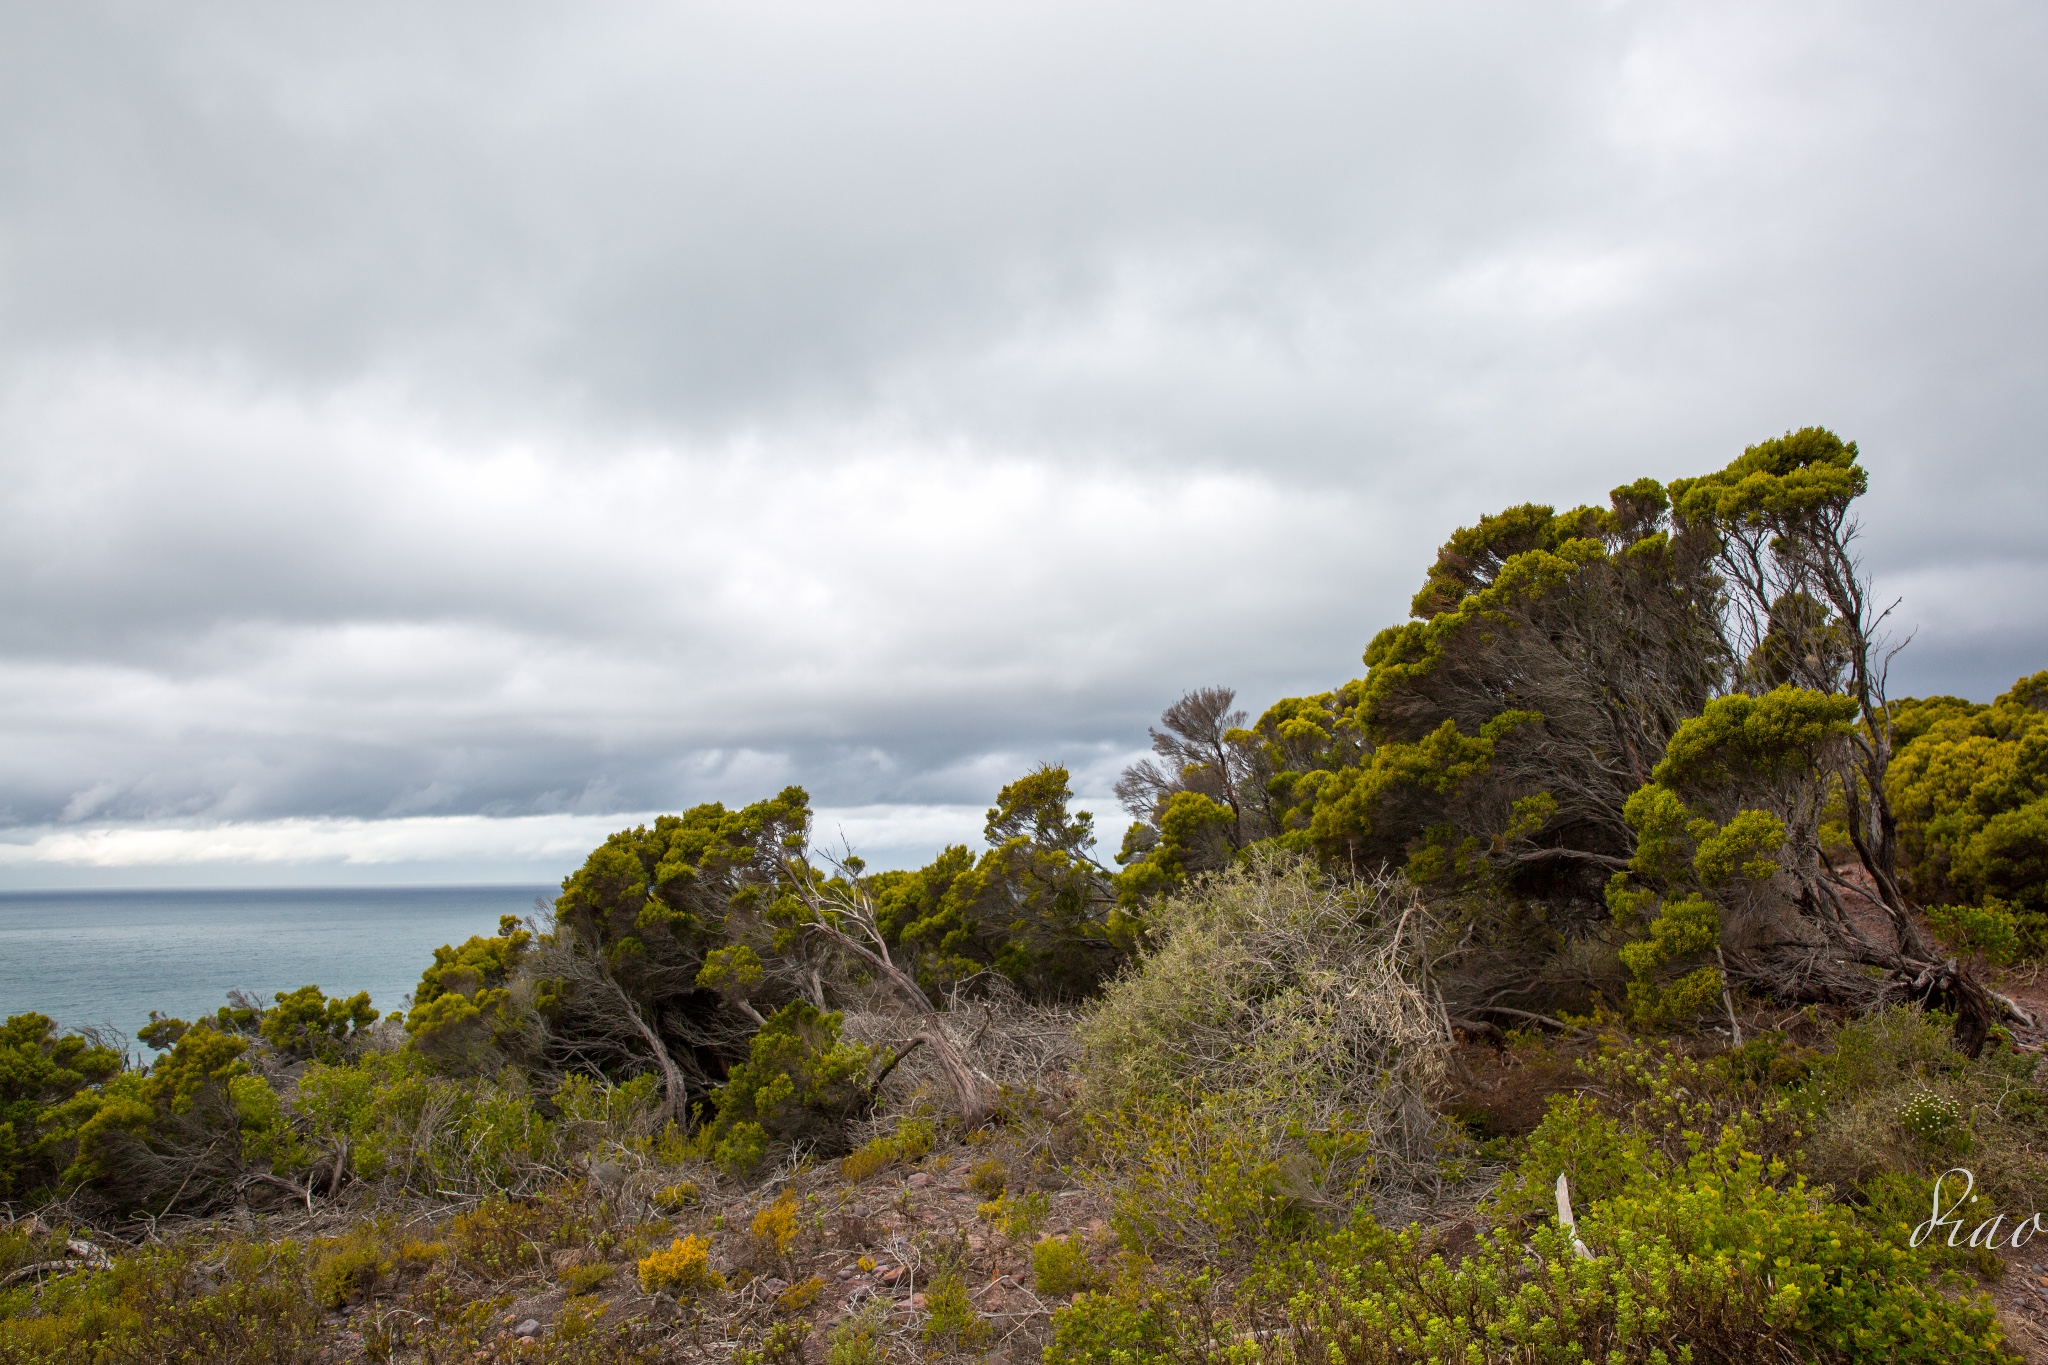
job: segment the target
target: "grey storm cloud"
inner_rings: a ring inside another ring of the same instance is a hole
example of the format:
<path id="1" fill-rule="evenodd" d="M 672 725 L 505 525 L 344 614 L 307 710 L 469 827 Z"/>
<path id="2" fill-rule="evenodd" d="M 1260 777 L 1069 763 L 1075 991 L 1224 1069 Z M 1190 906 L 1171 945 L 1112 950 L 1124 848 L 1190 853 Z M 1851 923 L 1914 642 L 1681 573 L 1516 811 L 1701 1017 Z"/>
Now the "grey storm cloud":
<path id="1" fill-rule="evenodd" d="M 1511 502 L 1595 500 L 1617 482 L 1710 470 L 1756 439 L 1820 421 L 1863 443 L 1869 564 L 1915 638 L 1896 666 L 1903 687 L 1987 696 L 2048 660 L 2042 437 L 2048 405 L 2048 17 L 2030 5 L 932 5 L 5 6 L 0 22 L 0 823 L 27 832 L 149 822 L 609 814 L 803 784 L 839 806 L 973 807 L 1031 761 L 1066 760 L 1099 796 L 1160 705 L 1189 685 L 1230 682 L 1250 705 L 1347 679 L 1450 529 Z"/>

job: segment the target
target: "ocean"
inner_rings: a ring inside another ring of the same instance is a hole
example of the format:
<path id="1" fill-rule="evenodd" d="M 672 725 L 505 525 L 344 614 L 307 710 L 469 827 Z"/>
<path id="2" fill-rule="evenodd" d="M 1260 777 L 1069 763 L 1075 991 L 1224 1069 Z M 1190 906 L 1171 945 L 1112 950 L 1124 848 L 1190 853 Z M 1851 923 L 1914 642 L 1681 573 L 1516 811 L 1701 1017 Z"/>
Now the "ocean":
<path id="1" fill-rule="evenodd" d="M 216 1009 L 234 987 L 269 1001 L 276 992 L 316 983 L 331 996 L 368 990 L 380 1011 L 402 1008 L 437 946 L 496 931 L 501 914 L 533 915 L 535 896 L 552 896 L 559 889 L 551 886 L 438 886 L 193 890 L 123 890 L 0 892 L 0 1018 L 31 1011 L 49 1015 L 65 1027 L 108 1023 L 132 1036 L 152 1010 L 189 1019 Z"/>

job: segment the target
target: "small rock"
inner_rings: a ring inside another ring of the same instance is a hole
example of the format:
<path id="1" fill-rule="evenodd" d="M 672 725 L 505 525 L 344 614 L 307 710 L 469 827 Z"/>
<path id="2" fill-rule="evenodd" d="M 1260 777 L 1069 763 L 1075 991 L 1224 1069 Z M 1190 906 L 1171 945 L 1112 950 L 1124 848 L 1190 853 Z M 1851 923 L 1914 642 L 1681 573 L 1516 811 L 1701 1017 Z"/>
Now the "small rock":
<path id="1" fill-rule="evenodd" d="M 911 1296 L 908 1302 L 909 1309 L 914 1312 L 924 1311 L 926 1304 L 926 1296 L 922 1293 L 916 1293 Z"/>
<path id="2" fill-rule="evenodd" d="M 788 1282 L 778 1277 L 771 1276 L 760 1281 L 762 1292 L 771 1297 L 778 1296 L 788 1288 Z"/>
<path id="3" fill-rule="evenodd" d="M 902 1266 L 898 1265 L 890 1267 L 881 1273 L 879 1278 L 883 1284 L 894 1285 L 902 1278 L 904 1271 Z"/>
<path id="4" fill-rule="evenodd" d="M 532 1338 L 538 1335 L 541 1329 L 541 1324 L 537 1319 L 528 1318 L 517 1325 L 514 1329 L 514 1335 L 523 1338 Z"/>
<path id="5" fill-rule="evenodd" d="M 843 1282 L 851 1278 L 855 1274 L 855 1269 L 850 1268 L 842 1268 L 835 1272 L 835 1278 L 839 1281 Z"/>
<path id="6" fill-rule="evenodd" d="M 876 1292 L 874 1286 L 870 1284 L 863 1283 L 855 1286 L 846 1298 L 846 1305 L 850 1308 L 864 1302 Z"/>
<path id="7" fill-rule="evenodd" d="M 920 1171 L 912 1174 L 908 1179 L 907 1183 L 910 1188 L 927 1188 L 936 1183 L 934 1177 L 928 1173 Z"/>

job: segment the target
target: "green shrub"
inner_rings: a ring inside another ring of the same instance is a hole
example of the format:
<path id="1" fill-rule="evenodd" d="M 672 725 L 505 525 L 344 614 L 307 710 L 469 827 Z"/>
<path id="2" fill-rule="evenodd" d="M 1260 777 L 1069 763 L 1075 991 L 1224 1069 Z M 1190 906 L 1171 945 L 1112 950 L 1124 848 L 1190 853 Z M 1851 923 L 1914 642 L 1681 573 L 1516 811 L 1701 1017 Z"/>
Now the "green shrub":
<path id="1" fill-rule="evenodd" d="M 653 1205 L 663 1213 L 671 1215 L 677 1214 L 699 1202 L 701 1193 L 694 1182 L 684 1181 L 661 1187 L 652 1196 Z"/>
<path id="2" fill-rule="evenodd" d="M 728 1174 L 741 1175 L 757 1167 L 773 1144 L 802 1141 L 843 1146 L 847 1126 L 867 1102 L 866 1075 L 873 1053 L 867 1046 L 841 1041 L 842 1016 L 797 1000 L 771 1015 L 752 1039 L 747 1060 L 734 1067 L 711 1096 L 717 1113 L 698 1136 L 699 1149 Z"/>
<path id="3" fill-rule="evenodd" d="M 326 1325 L 309 1276 L 311 1255 L 294 1243 L 263 1245 L 235 1242 L 223 1248 L 193 1246 L 142 1251 L 120 1257 L 113 1270 L 57 1277 L 0 1318 L 0 1361 L 10 1365 L 108 1365 L 112 1362 L 149 1362 L 153 1365 L 213 1365 L 225 1361 L 307 1361 L 317 1358 Z M 212 1262 L 203 1274 L 201 1260 Z"/>
<path id="4" fill-rule="evenodd" d="M 2035 912 L 2016 912 L 1995 898 L 1987 898 L 1983 905 L 1952 905 L 1932 907 L 1926 913 L 1930 925 L 1939 935 L 1959 947 L 1976 953 L 1993 966 L 2008 965 L 2026 956 L 2040 953 L 2042 929 L 2048 917 Z"/>
<path id="5" fill-rule="evenodd" d="M 1995 1045 L 1973 1060 L 1957 1051 L 1945 1016 L 1902 1007 L 1874 1013 L 1840 1028 L 1829 1051 L 1814 1061 L 1806 1078 L 1789 1091 L 1806 1135 L 1801 1145 L 1810 1175 L 1851 1199 L 1888 1173 L 1929 1179 L 1959 1162 L 1974 1172 L 1977 1191 L 1998 1207 L 2023 1215 L 2048 1206 L 2048 1090 L 2038 1056 Z"/>
<path id="6" fill-rule="evenodd" d="M 930 1151 L 936 1139 L 936 1130 L 930 1120 L 912 1117 L 899 1121 L 894 1133 L 872 1139 L 841 1160 L 839 1169 L 843 1178 L 851 1182 L 861 1181 L 900 1162 L 915 1160 Z"/>
<path id="7" fill-rule="evenodd" d="M 313 1285 L 315 1299 L 324 1307 L 338 1309 L 366 1298 L 375 1291 L 380 1281 L 394 1272 L 396 1263 L 371 1227 L 358 1227 L 346 1236 L 314 1244 Z"/>
<path id="8" fill-rule="evenodd" d="M 1044 1365 L 1162 1365 L 1180 1358 L 1172 1348 L 1174 1336 L 1162 1295 L 1140 1291 L 1128 1283 L 1113 1290 L 1084 1293 L 1053 1312 L 1053 1340 L 1044 1353 Z"/>
<path id="9" fill-rule="evenodd" d="M 934 1277 L 925 1290 L 926 1317 L 921 1334 L 927 1343 L 954 1349 L 973 1349 L 986 1344 L 991 1334 L 990 1324 L 976 1310 L 968 1294 L 961 1272 L 956 1268 L 947 1268 Z"/>
<path id="10" fill-rule="evenodd" d="M 1568 1235 L 1553 1224 L 1537 1230 L 1527 1251 L 1510 1239 L 1490 1241 L 1454 1266 L 1430 1255 L 1412 1234 L 1354 1233 L 1301 1324 L 1302 1345 L 1317 1358 L 1351 1365 L 1416 1359 L 1549 1361 L 1772 1358 L 1788 1347 L 1806 1359 L 1977 1362 L 1998 1361 L 1999 1330 L 1987 1301 L 1952 1301 L 1929 1282 L 1927 1263 L 1861 1228 L 1842 1208 L 1820 1205 L 1800 1183 L 1776 1187 L 1760 1163 L 1733 1150 L 1716 1150 L 1682 1174 L 1646 1181 L 1586 1212 L 1581 1229 L 1596 1258 L 1575 1256 Z"/>
<path id="11" fill-rule="evenodd" d="M 1050 1212 L 1050 1197 L 1041 1191 L 1022 1195 L 1004 1194 L 995 1199 L 977 1205 L 977 1215 L 996 1226 L 1013 1242 L 1029 1242 L 1044 1224 Z"/>
<path id="12" fill-rule="evenodd" d="M 1076 1237 L 1047 1237 L 1032 1247 L 1031 1260 L 1035 1285 L 1041 1294 L 1056 1297 L 1064 1297 L 1092 1287 L 1095 1275 L 1081 1239 Z"/>
<path id="13" fill-rule="evenodd" d="M 492 1278 L 502 1278 L 537 1266 L 550 1248 L 578 1245 L 588 1232 L 573 1204 L 580 1190 L 575 1184 L 549 1190 L 545 1197 L 534 1199 L 493 1198 L 457 1217 L 450 1223 L 446 1242 L 465 1261 Z"/>
<path id="14" fill-rule="evenodd" d="M 1581 1095 L 1552 1096 L 1545 1117 L 1526 1141 L 1519 1167 L 1505 1178 L 1491 1200 L 1494 1211 L 1503 1215 L 1543 1215 L 1553 1209 L 1555 1181 L 1561 1173 L 1569 1177 L 1575 1200 L 1582 1204 L 1619 1194 L 1644 1168 L 1659 1159 L 1655 1146 L 1641 1130 L 1606 1115 L 1593 1097 Z"/>
<path id="15" fill-rule="evenodd" d="M 484 1194 L 526 1190 L 552 1179 L 567 1146 L 581 1141 L 578 1125 L 551 1125 L 537 1109 L 522 1074 L 512 1067 L 488 1078 L 442 1075 L 430 1060 L 409 1050 L 388 1053 L 370 1052 L 345 1067 L 311 1063 L 300 1084 L 295 1108 L 319 1146 L 348 1154 L 354 1174 L 426 1193 L 451 1190 Z"/>
<path id="16" fill-rule="evenodd" d="M 724 1277 L 709 1263 L 710 1241 L 702 1236 L 693 1234 L 674 1240 L 669 1248 L 655 1251 L 638 1262 L 638 1277 L 642 1289 L 649 1293 L 667 1292 L 680 1298 L 702 1295 L 724 1290 Z"/>
<path id="17" fill-rule="evenodd" d="M 741 1349 L 734 1354 L 735 1365 L 801 1365 L 810 1333 L 808 1325 L 798 1322 L 786 1321 L 774 1324 L 763 1338 L 759 1347 L 753 1350 Z"/>
<path id="18" fill-rule="evenodd" d="M 58 1178 L 63 1184 L 87 1187 L 93 1203 L 162 1216 L 174 1207 L 186 1213 L 221 1207 L 238 1196 L 238 1181 L 252 1169 L 286 1175 L 304 1166 L 307 1156 L 277 1094 L 242 1060 L 250 1041 L 202 1022 L 177 1031 L 176 1040 L 148 1071 L 119 1071 L 42 1114 L 39 1148 L 42 1153 L 67 1152 L 73 1158 Z"/>
<path id="19" fill-rule="evenodd" d="M 529 1014 L 512 992 L 512 978 L 532 946 L 532 934 L 510 915 L 502 916 L 497 936 L 473 936 L 458 947 L 443 945 L 435 950 L 433 964 L 427 968 L 414 992 L 414 1007 L 404 1020 L 413 1047 L 442 1067 L 458 1071 L 488 1072 L 507 1051 L 516 1052 L 530 1026 Z"/>
<path id="20" fill-rule="evenodd" d="M 1004 1163 L 989 1157 L 978 1162 L 970 1170 L 967 1182 L 969 1189 L 987 1199 L 997 1198 L 1005 1192 L 1008 1180 L 1008 1170 Z"/>
<path id="21" fill-rule="evenodd" d="M 34 1192 L 51 1190 L 63 1170 L 75 1159 L 76 1107 L 67 1103 L 122 1071 L 123 1055 L 80 1034 L 59 1034 L 54 1021 L 42 1014 L 26 1013 L 11 1017 L 0 1028 L 0 1198 L 16 1199 Z"/>
<path id="22" fill-rule="evenodd" d="M 603 1286 L 611 1277 L 615 1268 L 607 1263 L 570 1266 L 560 1274 L 559 1281 L 566 1295 L 573 1297 L 592 1293 Z"/>
<path id="23" fill-rule="evenodd" d="M 1454 1262 L 1437 1254 L 1418 1229 L 1391 1234 L 1366 1219 L 1316 1241 L 1252 1278 L 1241 1314 L 1286 1310 L 1290 1358 L 1342 1365 L 1389 1365 L 1416 1360 L 1529 1364 L 1797 1358 L 1841 1362 L 1868 1360 L 1985 1365 L 2001 1360 L 2000 1331 L 1988 1300 L 1945 1295 L 1933 1262 L 1870 1231 L 1845 1208 L 1822 1203 L 1803 1183 L 1742 1149 L 1732 1132 L 1675 1169 L 1658 1159 L 1620 1192 L 1579 1209 L 1581 1234 L 1595 1255 L 1575 1254 L 1569 1234 L 1551 1221 L 1528 1233 L 1503 1229 Z M 1056 1310 L 1048 1365 L 1121 1365 L 1178 1359 L 1225 1328 L 1167 1294 L 1127 1285 Z"/>
<path id="24" fill-rule="evenodd" d="M 1898 820 L 1902 870 L 1916 901 L 1940 907 L 1928 916 L 1942 935 L 1993 960 L 2039 956 L 2048 948 L 2048 799 L 2043 797 L 2044 757 L 2048 752 L 2048 674 L 2034 674 L 1987 706 L 1948 697 L 1896 701 L 1890 708 L 1901 737 L 1885 784 Z"/>
<path id="25" fill-rule="evenodd" d="M 1936 1139 L 1955 1130 L 1963 1118 L 1960 1106 L 1953 1098 L 1921 1089 L 1909 1096 L 1897 1113 L 1901 1122 L 1909 1131 L 1923 1138 Z"/>
<path id="26" fill-rule="evenodd" d="M 282 1054 L 299 1059 L 339 1060 L 354 1035 L 378 1019 L 378 1012 L 371 1007 L 369 994 L 362 991 L 346 999 L 326 997 L 317 985 L 307 985 L 294 991 L 276 993 L 274 1007 L 263 1012 L 259 1026 L 260 1035 Z"/>
<path id="27" fill-rule="evenodd" d="M 1096 1161 L 1082 1169 L 1082 1177 L 1108 1203 L 1110 1224 L 1127 1250 L 1153 1258 L 1170 1257 L 1201 1265 L 1243 1264 L 1274 1244 L 1295 1240 L 1313 1228 L 1313 1213 L 1300 1196 L 1314 1192 L 1315 1181 L 1288 1165 L 1286 1145 L 1250 1117 L 1230 1112 L 1220 1101 L 1197 1108 L 1134 1108 L 1114 1118 L 1097 1120 L 1091 1130 Z"/>
<path id="28" fill-rule="evenodd" d="M 886 1354 L 882 1339 L 887 1324 L 872 1312 L 846 1318 L 833 1328 L 828 1338 L 825 1365 L 884 1365 Z"/>

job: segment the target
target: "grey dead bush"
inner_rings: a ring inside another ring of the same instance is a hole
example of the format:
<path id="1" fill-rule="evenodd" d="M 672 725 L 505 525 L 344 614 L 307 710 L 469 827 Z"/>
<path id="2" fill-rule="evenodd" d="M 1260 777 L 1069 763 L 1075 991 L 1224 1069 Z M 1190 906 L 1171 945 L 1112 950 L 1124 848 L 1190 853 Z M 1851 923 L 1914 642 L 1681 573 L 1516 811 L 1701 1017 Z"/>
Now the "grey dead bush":
<path id="1" fill-rule="evenodd" d="M 1258 1134 L 1295 1195 L 1314 1204 L 1354 1198 L 1364 1184 L 1417 1186 L 1435 1181 L 1448 1137 L 1429 1100 L 1445 1076 L 1452 1040 L 1445 1010 L 1425 982 L 1422 961 L 1426 909 L 1412 886 L 1393 873 L 1341 884 L 1322 877 L 1302 859 L 1259 851 L 1247 863 L 1211 875 L 1158 906 L 1151 923 L 1151 950 L 1084 1011 L 1079 1024 L 1079 1102 L 1103 1124 L 1128 1111 L 1180 1107 L 1223 1116 L 1241 1132 Z"/>

